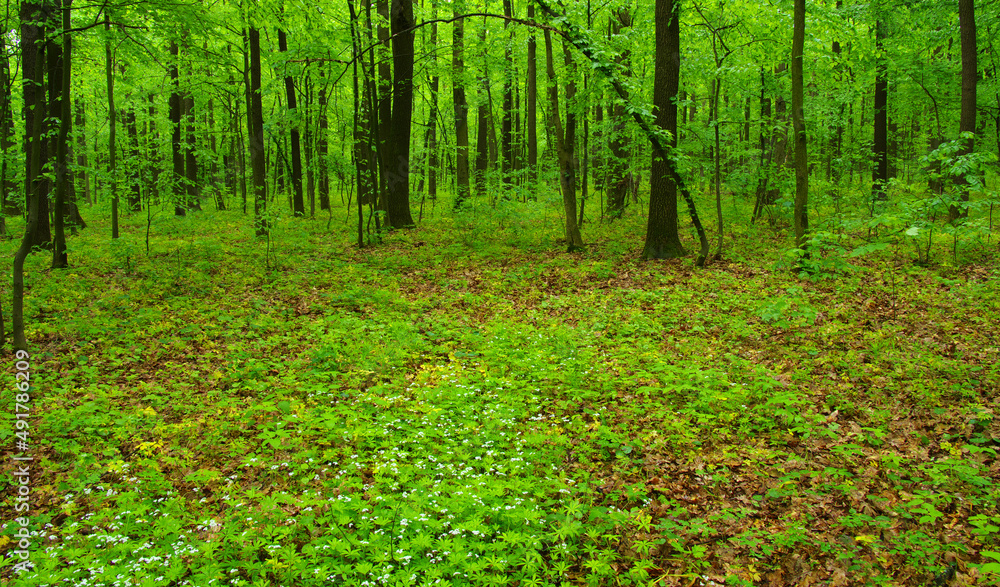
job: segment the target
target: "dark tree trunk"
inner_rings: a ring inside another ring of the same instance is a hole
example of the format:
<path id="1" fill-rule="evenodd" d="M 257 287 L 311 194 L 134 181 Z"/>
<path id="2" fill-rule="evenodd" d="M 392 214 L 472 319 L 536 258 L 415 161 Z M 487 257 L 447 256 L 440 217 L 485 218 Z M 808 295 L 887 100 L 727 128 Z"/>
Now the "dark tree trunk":
<path id="1" fill-rule="evenodd" d="M 679 86 L 680 66 L 680 28 L 679 24 L 680 0 L 656 0 L 655 11 L 656 31 L 655 35 L 656 55 L 654 78 L 654 104 L 657 126 L 671 134 L 669 148 L 676 148 L 677 120 L 676 98 Z M 643 259 L 663 259 L 683 256 L 686 252 L 680 241 L 677 226 L 677 186 L 671 175 L 669 163 L 654 154 L 651 170 L 651 189 L 646 238 L 642 255 Z"/>
<path id="2" fill-rule="evenodd" d="M 31 2 L 22 2 L 20 10 L 20 40 L 25 126 L 24 146 L 25 150 L 25 184 L 27 219 L 24 236 L 13 260 L 12 298 L 12 316 L 13 348 L 26 351 L 27 345 L 24 329 L 23 303 L 24 299 L 24 263 L 32 249 L 41 210 L 40 201 L 43 197 L 41 175 L 44 111 L 45 33 L 44 24 L 46 17 L 42 4 Z"/>
<path id="3" fill-rule="evenodd" d="M 435 72 L 431 78 L 430 87 L 431 98 L 430 111 L 428 115 L 428 124 L 426 132 L 427 164 L 427 183 L 428 197 L 432 200 L 437 199 L 437 173 L 439 164 L 438 157 L 437 137 L 438 99 L 440 79 L 436 72 L 436 53 L 431 53 L 431 65 Z M 432 24 L 430 36 L 430 47 L 436 47 L 438 42 L 438 27 L 436 22 Z M 432 0 L 432 19 L 437 19 L 437 3 Z"/>
<path id="4" fill-rule="evenodd" d="M 197 147 L 196 142 L 197 138 L 195 120 L 193 95 L 189 91 L 184 94 L 181 105 L 183 119 L 185 122 L 185 146 L 184 161 L 186 204 L 187 209 L 201 211 L 200 198 L 199 166 L 196 155 Z"/>
<path id="5" fill-rule="evenodd" d="M 89 175 L 85 170 L 87 166 L 87 158 L 86 154 L 87 150 L 85 127 L 86 129 L 85 104 L 83 100 L 78 98 L 76 102 L 76 116 L 75 120 L 76 132 L 76 162 L 79 169 L 77 172 L 77 179 L 82 183 L 84 198 L 88 205 L 92 204 Z"/>
<path id="6" fill-rule="evenodd" d="M 10 67 L 5 40 L 6 35 L 0 35 L 0 209 L 4 215 L 19 214 L 21 209 L 16 199 L 11 197 L 16 188 L 12 179 L 10 160 L 14 157 L 14 124 L 11 100 L 13 93 L 13 80 L 10 73 Z"/>
<path id="7" fill-rule="evenodd" d="M 872 159 L 873 163 L 872 176 L 872 206 L 877 201 L 883 201 L 887 199 L 886 189 L 889 178 L 888 141 L 888 85 L 887 58 L 885 54 L 884 43 L 886 36 L 884 20 L 880 16 L 876 23 L 876 74 L 873 107 L 873 146 Z"/>
<path id="8" fill-rule="evenodd" d="M 284 82 L 287 109 L 291 118 L 290 134 L 292 166 L 291 180 L 293 192 L 293 212 L 295 216 L 303 216 L 305 212 L 303 192 L 300 135 L 297 121 L 295 84 L 291 75 L 285 75 Z M 284 54 L 288 52 L 286 32 L 279 28 L 278 35 L 279 51 Z"/>
<path id="9" fill-rule="evenodd" d="M 172 58 L 169 70 L 171 81 L 171 93 L 169 99 L 169 117 L 171 124 L 171 145 L 173 177 L 172 178 L 173 194 L 175 202 L 175 215 L 183 217 L 186 213 L 186 190 L 184 186 L 185 180 L 185 161 L 182 143 L 182 128 L 181 124 L 182 108 L 182 101 L 179 77 L 179 46 L 171 40 L 170 49 Z"/>
<path id="10" fill-rule="evenodd" d="M 249 64 L 250 64 L 249 81 L 250 106 L 247 117 L 250 155 L 254 190 L 254 212 L 255 234 L 259 237 L 267 236 L 269 229 L 268 221 L 266 217 L 267 193 L 264 138 L 263 127 L 263 113 L 261 91 L 261 75 L 260 34 L 258 29 L 249 27 L 248 34 Z"/>
<path id="11" fill-rule="evenodd" d="M 320 210 L 330 210 L 329 194 L 330 190 L 330 181 L 328 136 L 329 130 L 328 118 L 327 97 L 328 88 L 325 76 L 321 69 L 320 79 L 322 84 L 318 92 L 318 127 L 319 131 L 316 142 L 318 155 L 318 186 L 320 205 Z"/>
<path id="12" fill-rule="evenodd" d="M 794 0 L 791 76 L 792 86 L 792 113 L 794 140 L 796 189 L 794 204 L 794 221 L 796 246 L 801 248 L 805 246 L 807 233 L 809 229 L 807 208 L 808 194 L 808 172 L 807 141 L 804 114 L 803 73 L 803 60 L 805 29 L 805 0 Z"/>
<path id="13" fill-rule="evenodd" d="M 512 48 L 514 41 L 514 34 L 511 30 L 505 49 L 504 58 L 504 79 L 503 100 L 501 124 L 501 181 L 505 187 L 509 188 L 511 179 L 510 175 L 513 168 L 513 143 L 514 139 L 512 125 L 512 117 L 514 108 L 513 97 L 513 88 L 514 66 L 512 54 Z M 504 15 L 509 19 L 513 16 L 512 0 L 503 0 Z M 506 31 L 509 27 L 509 21 L 504 20 L 504 27 Z M 505 188 L 503 194 L 505 198 L 510 196 Z"/>
<path id="14" fill-rule="evenodd" d="M 380 60 L 378 66 L 377 107 L 378 119 L 375 149 L 379 167 L 380 189 L 379 197 L 376 203 L 376 207 L 381 210 L 387 211 L 388 183 L 393 167 L 389 162 L 389 138 L 392 132 L 391 128 L 392 122 L 392 66 L 388 56 L 383 56 Z M 391 52 L 390 39 L 391 33 L 390 8 L 390 0 L 376 0 L 377 13 L 380 17 L 376 32 L 379 40 L 385 48 L 386 55 Z M 387 22 L 390 26 L 384 26 Z"/>
<path id="15" fill-rule="evenodd" d="M 124 114 L 124 123 L 129 139 L 129 153 L 131 160 L 131 167 L 128 169 L 130 189 L 128 197 L 128 203 L 130 211 L 137 212 L 141 210 L 142 167 L 147 163 L 140 158 L 140 149 L 135 110 L 130 107 Z"/>
<path id="16" fill-rule="evenodd" d="M 487 129 L 488 125 L 487 113 L 488 101 L 486 94 L 489 81 L 483 76 L 481 80 L 482 101 L 478 107 L 477 126 L 477 140 L 475 164 L 475 177 L 476 193 L 481 196 L 485 195 L 486 189 L 486 178 L 489 160 L 489 142 Z"/>
<path id="17" fill-rule="evenodd" d="M 537 52 L 535 35 L 531 33 L 528 38 L 527 49 L 526 114 L 525 122 L 527 129 L 527 139 L 528 190 L 530 195 L 534 200 L 537 181 Z M 534 3 L 529 0 L 527 11 L 527 20 L 533 20 L 535 15 Z"/>
<path id="18" fill-rule="evenodd" d="M 452 76 L 454 115 L 456 134 L 456 193 L 454 207 L 459 208 L 470 196 L 469 166 L 468 107 L 465 94 L 463 53 L 464 49 L 464 21 L 460 19 L 455 21 L 453 31 L 453 61 Z M 454 16 L 459 16 L 464 7 L 462 2 L 455 2 L 454 7 Z"/>
<path id="19" fill-rule="evenodd" d="M 61 53 L 57 69 L 49 70 L 49 85 L 57 88 L 53 106 L 50 111 L 58 116 L 59 124 L 54 146 L 56 179 L 53 255 L 52 268 L 68 268 L 68 260 L 65 233 L 66 207 L 72 200 L 68 193 L 71 185 L 71 179 L 69 173 L 69 131 L 72 124 L 70 98 L 71 72 L 71 54 L 70 11 L 71 0 L 62 0 L 62 8 L 61 37 L 56 37 L 62 41 Z"/>
<path id="20" fill-rule="evenodd" d="M 112 40 L 110 36 L 110 14 L 106 12 L 105 25 L 105 31 L 108 36 L 105 46 L 106 68 L 106 76 L 109 124 L 108 151 L 108 172 L 112 209 L 112 239 L 119 239 L 119 201 L 117 191 L 117 146 L 116 142 L 117 120 L 117 113 L 114 100 L 114 56 L 112 50 Z"/>
<path id="21" fill-rule="evenodd" d="M 411 215 L 409 197 L 409 159 L 413 97 L 414 33 L 411 29 L 414 24 L 412 0 L 393 0 L 391 10 L 392 49 L 394 82 L 393 87 L 392 117 L 389 139 L 387 178 L 388 195 L 387 202 L 387 220 L 390 227 L 397 228 L 412 227 L 414 223 Z"/>

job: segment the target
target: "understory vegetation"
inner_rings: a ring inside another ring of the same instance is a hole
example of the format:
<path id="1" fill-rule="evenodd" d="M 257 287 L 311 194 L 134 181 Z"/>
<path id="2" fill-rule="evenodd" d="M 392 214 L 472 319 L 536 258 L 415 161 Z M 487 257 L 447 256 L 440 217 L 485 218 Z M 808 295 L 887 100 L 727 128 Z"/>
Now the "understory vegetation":
<path id="1" fill-rule="evenodd" d="M 447 205 L 427 202 L 420 228 L 389 233 L 375 246 L 357 250 L 341 220 L 273 219 L 270 241 L 255 240 L 246 218 L 234 211 L 152 216 L 148 251 L 144 214 L 123 222 L 121 239 L 109 246 L 103 213 L 70 242 L 72 268 L 50 271 L 46 254 L 29 258 L 25 317 L 32 346 L 32 571 L 13 574 L 14 515 L 4 516 L 2 584 L 114 586 L 702 585 L 985 585 L 1000 582 L 997 402 L 1000 388 L 996 246 L 987 232 L 960 241 L 899 231 L 866 219 L 853 225 L 821 221 L 806 260 L 790 256 L 786 227 L 735 225 L 722 259 L 695 270 L 690 259 L 639 263 L 645 214 L 632 212 L 614 223 L 587 223 L 588 247 L 566 255 L 555 206 L 544 201 L 472 207 L 452 215 Z M 14 445 L 14 414 L 4 410 L 0 441 Z M 7 219 L 15 235 L 24 225 Z"/>

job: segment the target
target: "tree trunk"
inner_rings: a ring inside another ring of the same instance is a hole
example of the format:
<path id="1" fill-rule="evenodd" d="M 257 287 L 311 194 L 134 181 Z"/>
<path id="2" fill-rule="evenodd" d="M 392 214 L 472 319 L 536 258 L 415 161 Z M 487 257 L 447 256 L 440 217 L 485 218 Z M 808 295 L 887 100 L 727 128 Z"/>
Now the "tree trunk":
<path id="1" fill-rule="evenodd" d="M 610 145 L 611 157 L 608 170 L 608 195 L 607 214 L 612 218 L 620 218 L 624 213 L 632 181 L 632 175 L 629 171 L 629 152 L 630 148 L 627 131 L 627 113 L 623 101 L 617 101 L 609 109 L 611 121 L 611 140 Z M 631 11 L 627 8 L 620 8 L 612 13 L 610 20 L 610 33 L 615 36 L 633 25 Z M 624 75 L 631 76 L 631 58 L 630 51 L 626 50 L 615 59 Z M 676 192 L 674 198 L 676 203 Z"/>
<path id="2" fill-rule="evenodd" d="M 261 91 L 260 32 L 255 28 L 249 28 L 248 35 L 248 46 L 250 57 L 249 87 L 250 99 L 250 106 L 247 118 L 250 155 L 254 190 L 254 211 L 255 233 L 257 237 L 263 237 L 268 235 L 269 227 L 266 215 L 267 193 L 263 124 L 263 113 Z"/>
<path id="3" fill-rule="evenodd" d="M 504 187 L 503 194 L 504 199 L 509 197 L 508 191 L 511 181 L 511 173 L 513 166 L 513 140 L 512 117 L 514 108 L 513 97 L 513 88 L 514 66 L 512 54 L 512 49 L 514 41 L 514 31 L 510 30 L 504 53 L 504 82 L 501 127 L 501 181 Z M 512 0 L 503 0 L 504 15 L 509 19 L 513 16 Z M 505 20 L 504 25 L 505 31 L 509 29 L 509 21 Z"/>
<path id="4" fill-rule="evenodd" d="M 680 0 L 656 0 L 655 11 L 656 30 L 655 35 L 656 57 L 654 75 L 654 104 L 657 126 L 670 134 L 669 149 L 675 149 L 677 144 L 677 111 L 676 98 L 679 86 L 680 68 Z M 651 186 L 646 238 L 642 255 L 643 259 L 665 259 L 683 256 L 686 252 L 680 241 L 677 226 L 677 185 L 670 172 L 669 163 L 662 158 L 666 153 L 658 155 L 654 152 L 651 170 Z M 704 241 L 703 254 L 707 254 L 707 241 Z"/>
<path id="5" fill-rule="evenodd" d="M 88 205 L 92 204 L 89 176 L 85 170 L 87 166 L 87 153 L 86 135 L 85 131 L 86 125 L 85 104 L 83 100 L 78 98 L 76 102 L 76 119 L 75 117 L 77 151 L 76 156 L 76 162 L 79 169 L 77 173 L 78 180 L 82 183 L 84 198 Z"/>
<path id="6" fill-rule="evenodd" d="M 394 228 L 414 227 L 410 209 L 409 194 L 409 163 L 413 94 L 414 42 L 414 21 L 412 0 L 392 0 L 391 17 L 393 68 L 393 90 L 392 115 L 389 139 L 387 179 L 388 195 L 387 202 L 387 223 Z"/>
<path id="7" fill-rule="evenodd" d="M 528 188 L 531 199 L 535 198 L 535 191 L 537 184 L 537 56 L 536 39 L 533 32 L 529 35 L 527 46 L 526 115 L 525 123 L 527 128 L 527 142 Z M 527 17 L 529 21 L 534 20 L 535 12 L 534 4 L 529 0 L 527 10 Z"/>
<path id="8" fill-rule="evenodd" d="M 791 74 L 792 80 L 792 112 L 795 154 L 795 165 L 796 187 L 794 207 L 794 219 L 796 246 L 801 248 L 805 246 L 809 226 L 807 209 L 808 193 L 808 173 L 807 140 L 804 113 L 803 76 L 803 57 L 805 33 L 805 0 L 794 0 L 792 55 Z"/>
<path id="9" fill-rule="evenodd" d="M 287 63 L 285 64 L 286 72 L 284 80 L 286 103 L 290 119 L 290 132 L 292 167 L 291 181 L 293 190 L 293 215 L 298 216 L 303 216 L 305 212 L 304 203 L 302 177 L 302 167 L 300 137 L 297 119 L 295 84 L 292 76 L 287 74 Z M 278 35 L 279 51 L 284 54 L 288 53 L 286 32 L 282 29 L 278 29 Z"/>
<path id="10" fill-rule="evenodd" d="M 10 170 L 12 166 L 8 163 L 14 156 L 13 150 L 14 144 L 14 124 L 11 100 L 13 93 L 13 79 L 11 78 L 9 60 L 5 43 L 6 35 L 0 35 L 0 211 L 6 215 L 18 214 L 21 209 L 15 200 L 9 198 L 15 189 Z"/>
<path id="11" fill-rule="evenodd" d="M 574 151 L 576 117 L 572 112 L 571 102 L 575 97 L 576 90 L 572 60 L 568 46 L 564 46 L 564 59 L 567 66 L 566 99 L 567 114 L 565 132 L 562 123 L 559 111 L 558 86 L 556 78 L 550 32 L 546 29 L 545 34 L 546 66 L 549 83 L 548 89 L 550 106 L 549 113 L 550 121 L 549 126 L 555 137 L 560 173 L 560 184 L 563 194 L 564 215 L 567 250 L 571 252 L 584 246 L 577 222 L 576 201 L 576 185 Z"/>
<path id="12" fill-rule="evenodd" d="M 141 211 L 142 166 L 147 163 L 141 159 L 135 109 L 130 107 L 124 114 L 124 123 L 129 140 L 129 155 L 132 160 L 131 166 L 128 170 L 130 187 L 128 198 L 129 210 L 133 212 Z"/>
<path id="13" fill-rule="evenodd" d="M 966 139 L 963 135 L 965 142 L 961 154 L 968 154 L 973 151 L 976 126 L 977 81 L 978 77 L 976 28 L 974 6 L 974 0 L 959 0 L 959 10 L 962 76 L 961 110 L 960 119 L 960 133 L 974 133 Z M 964 205 L 959 206 L 951 205 L 949 211 L 949 217 L 952 222 L 960 218 L 968 218 L 968 207 Z M 968 190 L 963 188 L 966 183 L 965 176 L 957 175 L 954 182 L 959 186 L 962 201 L 966 203 L 970 200 Z"/>
<path id="14" fill-rule="evenodd" d="M 169 99 L 169 117 L 171 124 L 171 146 L 173 175 L 171 184 L 173 188 L 173 194 L 175 201 L 175 216 L 182 216 L 186 215 L 186 191 L 184 187 L 185 178 L 184 167 L 185 162 L 182 146 L 182 136 L 181 117 L 182 101 L 179 78 L 179 48 L 176 42 L 170 41 L 170 51 L 172 58 L 169 69 L 169 75 L 171 79 L 171 93 Z M 114 124 L 112 116 L 110 124 Z"/>
<path id="15" fill-rule="evenodd" d="M 431 78 L 430 87 L 431 101 L 426 134 L 427 156 L 427 167 L 426 171 L 428 186 L 428 198 L 434 201 L 437 197 L 437 169 L 439 165 L 438 157 L 437 138 L 438 98 L 440 78 L 437 74 L 436 59 L 436 52 L 431 52 L 431 68 L 434 72 Z M 430 47 L 437 47 L 438 39 L 438 25 L 435 21 L 431 26 L 430 41 Z M 436 0 L 432 0 L 431 19 L 437 20 L 437 5 Z"/>
<path id="16" fill-rule="evenodd" d="M 330 189 L 329 144 L 328 136 L 329 132 L 327 93 L 329 89 L 324 73 L 321 69 L 320 78 L 322 84 L 318 93 L 319 120 L 318 124 L 319 132 L 316 140 L 318 156 L 318 186 L 320 205 L 320 210 L 330 210 L 330 204 L 329 195 Z"/>
<path id="17" fill-rule="evenodd" d="M 70 101 L 71 69 L 71 57 L 70 8 L 71 0 L 62 0 L 62 14 L 61 33 L 62 46 L 58 67 L 49 71 L 49 85 L 57 89 L 56 98 L 50 112 L 58 115 L 59 124 L 54 149 L 56 155 L 54 164 L 56 175 L 56 188 L 54 204 L 54 235 L 52 268 L 69 268 L 65 234 L 66 207 L 71 200 L 68 193 L 71 185 L 69 173 L 69 159 L 68 155 L 69 131 L 72 124 Z"/>
<path id="18" fill-rule="evenodd" d="M 459 19 L 453 23 L 453 59 L 452 76 L 454 115 L 456 134 L 456 193 L 454 207 L 458 208 L 468 199 L 470 192 L 469 171 L 468 107 L 465 94 L 463 53 L 464 47 L 464 27 L 463 20 Z M 464 8 L 464 2 L 459 1 L 454 4 L 454 16 L 459 16 Z"/>
<path id="19" fill-rule="evenodd" d="M 106 13 L 105 24 L 105 31 L 109 35 L 105 45 L 107 94 L 109 123 L 108 152 L 108 173 L 112 207 L 112 239 L 119 239 L 119 203 L 117 191 L 117 150 L 116 139 L 117 113 L 114 100 L 114 56 L 112 50 L 112 40 L 110 36 L 110 14 Z M 172 44 L 172 48 L 177 47 Z"/>
<path id="20" fill-rule="evenodd" d="M 881 15 L 876 22 L 876 73 L 873 108 L 873 131 L 872 210 L 874 214 L 874 202 L 887 200 L 886 190 L 889 177 L 888 144 L 888 85 L 887 58 L 885 54 L 884 42 L 886 38 L 885 25 Z"/>
<path id="21" fill-rule="evenodd" d="M 377 107 L 378 119 L 375 150 L 377 157 L 380 176 L 380 191 L 376 206 L 379 210 L 386 210 L 388 191 L 388 182 L 392 173 L 391 168 L 389 150 L 389 138 L 391 134 L 392 98 L 392 68 L 389 57 L 383 56 L 380 60 L 378 66 Z M 391 49 L 390 45 L 391 27 L 389 0 L 376 0 L 376 6 L 377 12 L 380 17 L 376 32 L 379 40 L 386 49 L 385 53 L 389 53 Z M 382 25 L 389 22 L 390 26 Z"/>
<path id="22" fill-rule="evenodd" d="M 487 92 L 489 83 L 487 78 L 484 76 L 479 79 L 482 95 L 477 114 L 477 143 L 475 163 L 475 183 L 477 195 L 482 196 L 486 194 L 486 177 L 488 169 L 489 157 L 488 120 L 487 116 L 488 100 Z"/>

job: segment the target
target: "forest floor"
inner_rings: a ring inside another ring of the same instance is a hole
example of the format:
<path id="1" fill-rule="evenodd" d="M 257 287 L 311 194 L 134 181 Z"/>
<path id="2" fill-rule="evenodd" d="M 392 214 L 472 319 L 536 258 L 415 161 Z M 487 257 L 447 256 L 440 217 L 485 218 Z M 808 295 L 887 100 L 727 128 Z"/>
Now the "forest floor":
<path id="1" fill-rule="evenodd" d="M 3 585 L 295 585 L 983 585 L 1000 583 L 1000 420 L 997 415 L 1000 392 L 1000 271 L 995 259 L 917 267 L 903 245 L 856 257 L 829 251 L 823 274 L 807 280 L 787 269 L 788 232 L 761 228 L 731 237 L 724 259 L 695 270 L 691 259 L 638 263 L 645 223 L 635 214 L 618 223 L 585 226 L 586 250 L 566 255 L 555 220 L 530 207 L 437 217 L 359 251 L 341 220 L 280 220 L 270 244 L 252 239 L 246 216 L 217 212 L 153 219 L 148 255 L 143 218 L 124 223 L 122 240 L 111 247 L 100 221 L 70 240 L 70 270 L 48 271 L 49 254 L 35 254 L 29 261 L 26 309 L 30 356 L 30 570 L 20 574 L 14 492 L 4 493 L 0 581 Z M 15 415 L 10 402 L 0 425 L 4 475 L 15 473 Z M 12 389 L 16 363 L 5 366 Z"/>

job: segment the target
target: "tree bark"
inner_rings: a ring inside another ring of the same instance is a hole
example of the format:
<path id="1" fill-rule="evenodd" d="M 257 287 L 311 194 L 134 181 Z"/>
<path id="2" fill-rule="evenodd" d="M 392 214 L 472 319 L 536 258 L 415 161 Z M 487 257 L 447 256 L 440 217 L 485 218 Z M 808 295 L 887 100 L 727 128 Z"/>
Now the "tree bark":
<path id="1" fill-rule="evenodd" d="M 803 59 L 805 32 L 805 0 L 794 0 L 791 76 L 792 80 L 792 112 L 795 154 L 795 165 L 796 187 L 794 206 L 794 219 L 796 246 L 804 249 L 809 228 L 807 207 L 808 195 L 808 171 L 807 142 L 804 112 L 803 77 Z"/>
<path id="2" fill-rule="evenodd" d="M 413 95 L 414 41 L 414 21 L 412 0 L 392 0 L 391 19 L 393 67 L 393 94 L 391 127 L 389 137 L 387 180 L 388 193 L 387 202 L 387 222 L 393 228 L 414 227 L 410 209 L 409 194 L 409 164 Z"/>
<path id="3" fill-rule="evenodd" d="M 459 19 L 453 23 L 453 43 L 452 78 L 454 115 L 456 134 L 456 193 L 454 207 L 458 208 L 470 197 L 469 165 L 468 108 L 465 94 L 463 53 L 464 49 L 464 25 L 463 20 Z M 454 5 L 454 16 L 459 16 L 464 8 L 464 3 L 459 0 Z"/>
<path id="4" fill-rule="evenodd" d="M 169 99 L 169 117 L 171 124 L 171 146 L 173 174 L 172 178 L 173 194 L 175 201 L 175 216 L 184 216 L 186 212 L 186 190 L 184 186 L 185 178 L 184 168 L 185 162 L 182 146 L 182 129 L 181 125 L 182 99 L 179 82 L 179 47 L 176 42 L 170 41 L 170 51 L 172 58 L 169 69 L 172 90 Z M 112 125 L 114 120 L 112 116 L 111 121 Z"/>
<path id="5" fill-rule="evenodd" d="M 49 84 L 58 86 L 58 95 L 57 102 L 59 118 L 59 128 L 56 140 L 56 155 L 55 166 L 57 181 L 55 197 L 54 234 L 52 268 L 69 268 L 65 232 L 66 209 L 71 200 L 68 193 L 71 185 L 69 170 L 69 131 L 72 124 L 70 98 L 71 74 L 71 57 L 70 8 L 71 0 L 62 0 L 62 21 L 61 32 L 62 48 L 60 66 L 57 70 L 59 79 L 54 79 L 54 72 L 50 71 Z"/>
<path id="6" fill-rule="evenodd" d="M 872 158 L 873 162 L 872 179 L 872 208 L 873 214 L 875 202 L 887 200 L 886 188 L 890 177 L 889 172 L 888 147 L 888 85 L 887 58 L 885 54 L 884 41 L 886 37 L 886 28 L 881 15 L 876 22 L 876 73 L 873 108 L 873 145 Z"/>
<path id="7" fill-rule="evenodd" d="M 513 168 L 513 122 L 512 117 L 514 108 L 513 97 L 513 88 L 514 66 L 512 54 L 512 49 L 514 41 L 514 33 L 511 29 L 505 48 L 504 57 L 504 82 L 501 124 L 501 181 L 504 187 L 503 193 L 504 199 L 509 197 L 508 190 L 511 183 L 511 172 Z M 503 0 L 504 15 L 508 18 L 513 18 L 512 0 Z M 504 20 L 504 31 L 509 30 L 509 21 Z"/>
<path id="8" fill-rule="evenodd" d="M 0 208 L 3 214 L 9 215 L 18 214 L 21 208 L 17 205 L 16 201 L 7 197 L 14 192 L 14 183 L 11 178 L 9 161 L 13 157 L 14 137 L 14 124 L 11 100 L 13 93 L 13 80 L 10 73 L 10 67 L 5 40 L 6 35 L 0 35 Z"/>
<path id="9" fill-rule="evenodd" d="M 671 135 L 667 146 L 671 152 L 677 146 L 677 111 L 676 98 L 679 86 L 680 66 L 680 0 L 656 0 L 655 11 L 656 30 L 655 37 L 656 55 L 654 75 L 654 106 L 657 126 Z M 685 251 L 679 237 L 677 225 L 677 185 L 670 173 L 669 164 L 664 158 L 667 154 L 654 152 L 651 170 L 651 187 L 646 236 L 642 259 L 667 259 L 683 256 Z M 707 253 L 707 240 L 705 242 L 703 254 Z"/>
<path id="10" fill-rule="evenodd" d="M 531 198 L 535 199 L 535 190 L 537 183 L 537 56 L 536 39 L 533 32 L 529 36 L 527 44 L 526 116 L 525 123 L 527 130 L 527 138 L 528 192 Z M 533 20 L 535 15 L 535 8 L 533 2 L 529 0 L 527 10 L 527 20 Z"/>
<path id="11" fill-rule="evenodd" d="M 248 126 L 249 146 L 254 190 L 254 213 L 255 233 L 257 237 L 263 237 L 268 235 L 269 227 L 266 216 L 267 192 L 263 124 L 263 113 L 261 91 L 261 77 L 260 34 L 258 29 L 248 28 L 248 46 L 250 57 L 249 87 L 250 99 L 250 107 L 247 118 Z"/>
<path id="12" fill-rule="evenodd" d="M 302 217 L 305 213 L 303 191 L 300 134 L 297 119 L 295 86 L 293 77 L 287 74 L 287 62 L 284 80 L 286 103 L 290 119 L 290 133 L 292 168 L 291 180 L 293 191 L 293 215 Z M 283 29 L 278 29 L 278 35 L 279 51 L 284 54 L 288 53 L 287 36 Z"/>
<path id="13" fill-rule="evenodd" d="M 568 68 L 565 92 L 567 113 L 565 130 L 563 126 L 559 110 L 558 86 L 555 71 L 550 31 L 545 30 L 546 65 L 549 82 L 549 126 L 556 140 L 556 146 L 560 172 L 560 184 L 563 194 L 565 233 L 568 253 L 583 248 L 583 242 L 578 225 L 576 207 L 576 186 L 574 150 L 576 117 L 572 112 L 571 102 L 575 98 L 576 88 L 572 61 L 568 46 L 564 46 L 564 59 Z"/>

